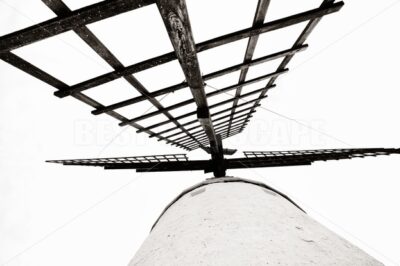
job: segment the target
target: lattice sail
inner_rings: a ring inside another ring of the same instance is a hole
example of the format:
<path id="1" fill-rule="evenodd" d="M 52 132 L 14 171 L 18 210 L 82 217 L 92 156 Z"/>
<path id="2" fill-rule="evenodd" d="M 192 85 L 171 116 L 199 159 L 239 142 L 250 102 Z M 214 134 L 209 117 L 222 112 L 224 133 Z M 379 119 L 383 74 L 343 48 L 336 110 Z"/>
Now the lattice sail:
<path id="1" fill-rule="evenodd" d="M 194 43 L 187 8 L 184 0 L 113 0 L 103 1 L 73 11 L 61 0 L 41 0 L 45 5 L 55 13 L 56 17 L 24 29 L 0 37 L 0 59 L 44 82 L 56 89 L 55 95 L 60 98 L 72 97 L 94 108 L 93 115 L 106 114 L 118 120 L 120 126 L 132 126 L 139 132 L 144 132 L 158 139 L 187 150 L 209 147 L 214 154 L 223 152 L 218 148 L 217 135 L 223 139 L 242 133 L 262 99 L 266 99 L 268 90 L 274 87 L 278 77 L 288 71 L 287 67 L 293 56 L 307 48 L 305 41 L 323 16 L 337 12 L 342 8 L 343 2 L 336 3 L 332 0 L 324 0 L 320 6 L 304 12 L 264 23 L 270 0 L 259 0 L 252 25 L 239 31 L 233 32 L 199 43 Z M 112 52 L 86 25 L 152 4 L 157 5 L 172 43 L 174 51 L 130 65 L 126 66 Z M 73 85 L 69 85 L 13 53 L 13 50 L 57 35 L 71 30 L 77 35 L 114 70 L 107 73 Z M 203 75 L 197 59 L 198 53 L 244 39 L 249 39 L 243 63 L 238 64 Z M 149 91 L 133 74 L 170 62 L 178 59 L 186 81 L 154 91 Z M 258 38 L 262 34 L 283 29 L 303 22 L 308 22 L 294 44 L 287 44 L 290 48 L 257 58 L 253 58 Z M 141 95 L 105 105 L 85 94 L 85 91 L 120 78 L 125 80 Z M 204 87 L 205 82 L 240 70 L 240 79 L 229 86 L 206 93 Z M 136 104 L 148 100 L 157 110 L 134 117 L 126 117 L 118 112 L 120 108 Z M 249 68 L 281 58 L 281 63 L 275 71 L 252 79 L 246 79 Z M 184 89 L 190 90 L 193 97 L 165 106 L 156 97 Z M 230 95 L 228 99 L 208 105 L 210 98 L 223 94 Z M 242 88 L 263 81 L 267 84 L 242 94 Z M 182 107 L 188 107 L 186 114 L 173 115 L 174 111 Z M 145 123 L 148 118 L 152 119 L 152 124 Z M 171 126 L 166 129 L 159 129 L 163 125 Z M 171 14 L 175 14 L 174 20 L 170 21 Z M 179 23 L 181 27 L 175 27 L 173 23 Z M 187 106 L 194 103 L 196 107 Z M 183 29 L 179 33 L 177 28 Z M 256 99 L 249 99 L 251 95 Z"/>
<path id="2" fill-rule="evenodd" d="M 361 158 L 369 156 L 375 156 L 395 154 L 400 154 L 400 149 L 390 148 L 368 148 L 362 149 L 330 149 L 308 150 L 277 151 L 244 151 L 246 158 L 242 161 L 252 166 L 267 167 L 270 165 L 274 165 L 278 166 L 283 165 L 305 165 L 310 164 L 316 161 L 339 160 L 344 159 Z"/>
<path id="3" fill-rule="evenodd" d="M 45 162 L 52 163 L 59 163 L 65 165 L 72 165 L 93 166 L 97 166 L 118 165 L 131 165 L 147 163 L 151 163 L 172 162 L 177 162 L 188 161 L 186 154 L 169 154 L 165 155 L 152 155 L 140 156 L 120 157 L 100 158 L 78 159 L 54 160 L 49 160 Z"/>

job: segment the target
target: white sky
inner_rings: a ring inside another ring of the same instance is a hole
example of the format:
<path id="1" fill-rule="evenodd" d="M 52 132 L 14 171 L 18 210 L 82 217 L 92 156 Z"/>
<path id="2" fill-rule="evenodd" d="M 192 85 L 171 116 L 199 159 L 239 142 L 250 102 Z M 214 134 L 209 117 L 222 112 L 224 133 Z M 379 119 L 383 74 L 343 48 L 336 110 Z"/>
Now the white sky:
<path id="1" fill-rule="evenodd" d="M 183 151 L 119 126 L 115 120 L 103 115 L 95 117 L 90 114 L 91 108 L 71 98 L 59 99 L 53 96 L 52 88 L 0 60 L 0 213 L 0 262 L 9 265 L 126 265 L 147 235 L 153 223 L 167 203 L 183 189 L 209 176 L 199 172 L 138 174 L 133 171 L 105 171 L 99 168 L 73 167 L 45 164 L 46 159 L 74 158 L 179 153 Z M 398 122 L 400 92 L 398 68 L 400 40 L 397 27 L 400 23 L 400 1 L 370 1 L 352 0 L 338 13 L 324 18 L 308 40 L 309 49 L 297 55 L 289 66 L 291 71 L 277 80 L 277 88 L 269 92 L 269 97 L 255 115 L 243 134 L 224 141 L 225 147 L 243 150 L 276 150 L 350 147 L 338 140 L 348 143 L 353 147 L 399 147 L 400 126 Z M 400 243 L 399 182 L 400 158 L 396 156 L 316 163 L 312 166 L 228 171 L 228 174 L 262 181 L 286 193 L 314 218 L 388 265 L 400 263 Z M 150 6 L 88 26 L 115 54 L 124 64 L 130 64 L 173 50 L 155 6 Z M 72 32 L 67 33 L 18 49 L 14 52 L 71 85 L 112 70 Z M 257 1 L 202 0 L 187 0 L 195 40 L 198 42 L 251 26 Z M 54 17 L 53 13 L 39 0 L 0 0 L 0 36 Z M 246 44 L 245 40 L 198 54 L 204 74 L 242 61 Z M 151 91 L 183 81 L 183 76 L 176 61 L 157 68 L 139 73 L 135 76 Z M 255 57 L 290 47 L 302 27 L 295 26 L 280 33 L 267 33 L 260 38 Z M 86 93 L 106 104 L 138 95 L 124 80 L 117 80 Z M 276 0 L 271 3 L 267 21 L 317 7 L 321 1 Z M 120 109 L 128 118 L 142 114 L 151 104 L 144 103 L 138 106 Z M 178 93 L 169 95 L 161 102 L 167 106 L 191 96 L 186 89 Z M 237 82 L 238 74 L 234 73 L 228 77 L 207 82 L 218 88 Z M 268 73 L 275 68 L 272 62 L 249 71 L 248 79 Z M 92 0 L 67 0 L 67 4 L 74 9 L 96 2 Z M 311 126 L 316 131 L 272 113 L 268 109 Z M 202 151 L 189 152 L 189 158 L 205 158 Z M 124 31 L 116 30 L 121 23 L 126 23 Z"/>

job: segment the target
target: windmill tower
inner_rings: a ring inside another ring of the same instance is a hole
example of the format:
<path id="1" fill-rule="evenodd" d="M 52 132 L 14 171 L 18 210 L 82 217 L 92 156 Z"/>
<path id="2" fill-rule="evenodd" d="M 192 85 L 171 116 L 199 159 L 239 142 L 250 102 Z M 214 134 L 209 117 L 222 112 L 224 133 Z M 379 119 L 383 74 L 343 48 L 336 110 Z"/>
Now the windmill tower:
<path id="1" fill-rule="evenodd" d="M 184 191 L 168 205 L 154 225 L 150 234 L 132 260 L 129 266 L 138 265 L 383 265 L 359 249 L 311 219 L 304 211 L 286 196 L 270 187 L 264 184 L 249 180 L 231 177 L 207 180 Z"/>
<path id="2" fill-rule="evenodd" d="M 72 97 L 94 108 L 93 115 L 106 114 L 118 120 L 120 126 L 130 126 L 155 138 L 188 151 L 201 148 L 211 158 L 200 160 L 189 160 L 185 154 L 152 155 L 126 157 L 61 160 L 48 161 L 65 165 L 99 166 L 108 169 L 134 169 L 138 172 L 173 171 L 197 171 L 212 172 L 214 177 L 186 190 L 167 207 L 155 224 L 150 235 L 132 261 L 130 265 L 223 265 L 307 264 L 376 265 L 380 263 L 323 227 L 306 215 L 303 210 L 285 195 L 264 184 L 249 180 L 227 176 L 227 169 L 307 165 L 317 161 L 335 160 L 400 153 L 400 149 L 387 148 L 310 150 L 290 151 L 261 151 L 245 152 L 245 157 L 227 158 L 237 151 L 223 146 L 223 139 L 236 135 L 243 131 L 256 109 L 267 96 L 268 90 L 274 87 L 278 77 L 288 71 L 287 67 L 294 55 L 307 49 L 306 39 L 323 16 L 338 12 L 344 3 L 326 0 L 317 8 L 269 22 L 264 22 L 270 0 L 259 0 L 253 26 L 199 43 L 194 42 L 185 0 L 113 0 L 105 1 L 72 11 L 60 0 L 41 0 L 58 16 L 52 19 L 16 32 L 0 37 L 0 59 L 54 87 L 58 98 Z M 127 66 L 123 65 L 112 53 L 90 30 L 86 25 L 126 12 L 156 3 L 175 51 Z M 115 70 L 71 86 L 59 80 L 13 53 L 14 49 L 69 31 L 73 31 Z M 243 62 L 202 76 L 197 57 L 198 53 L 243 39 L 249 39 Z M 259 35 L 297 24 L 307 22 L 306 26 L 291 48 L 253 59 Z M 135 78 L 134 74 L 178 59 L 186 81 L 151 92 Z M 104 105 L 86 95 L 85 91 L 119 78 L 125 79 L 141 95 L 108 105 Z M 206 93 L 206 81 L 231 73 L 240 70 L 240 79 L 236 84 Z M 149 101 L 158 110 L 129 119 L 118 112 L 118 109 L 144 101 Z M 251 79 L 246 78 L 248 68 L 277 59 L 282 60 L 276 71 Z M 164 107 L 156 97 L 184 89 L 190 90 L 192 98 Z M 209 98 L 234 91 L 234 97 L 209 105 Z M 265 80 L 269 81 L 262 88 L 242 93 L 243 87 Z M 138 123 L 149 118 L 160 118 L 157 123 L 143 125 Z M 188 107 L 186 113 L 174 116 L 171 111 Z M 188 108 L 192 104 L 196 105 L 194 109 Z"/>

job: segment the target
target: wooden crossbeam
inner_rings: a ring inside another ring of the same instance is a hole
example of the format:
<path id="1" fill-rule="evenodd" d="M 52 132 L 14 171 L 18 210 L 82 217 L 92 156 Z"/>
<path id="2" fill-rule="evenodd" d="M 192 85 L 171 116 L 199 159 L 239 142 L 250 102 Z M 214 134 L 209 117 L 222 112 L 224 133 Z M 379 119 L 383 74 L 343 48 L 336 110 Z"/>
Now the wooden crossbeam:
<path id="1" fill-rule="evenodd" d="M 62 17 L 57 17 L 38 24 L 0 37 L 0 53 L 4 53 L 23 46 L 60 34 L 78 27 L 99 21 L 116 15 L 155 3 L 154 0 L 108 0 L 84 7 L 71 12 L 70 14 Z"/>

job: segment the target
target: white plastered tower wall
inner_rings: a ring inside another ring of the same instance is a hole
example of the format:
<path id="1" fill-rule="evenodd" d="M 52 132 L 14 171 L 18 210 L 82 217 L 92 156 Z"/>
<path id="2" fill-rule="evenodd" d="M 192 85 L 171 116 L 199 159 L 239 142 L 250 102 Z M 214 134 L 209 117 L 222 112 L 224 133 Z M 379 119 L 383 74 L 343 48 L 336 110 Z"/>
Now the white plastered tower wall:
<path id="1" fill-rule="evenodd" d="M 280 265 L 383 265 L 363 251 L 313 220 L 293 202 L 284 195 L 265 185 L 254 181 L 236 178 L 226 177 L 227 178 L 209 179 L 182 192 L 164 211 L 154 226 L 150 234 L 129 264 L 130 266 L 138 265 Z"/>

